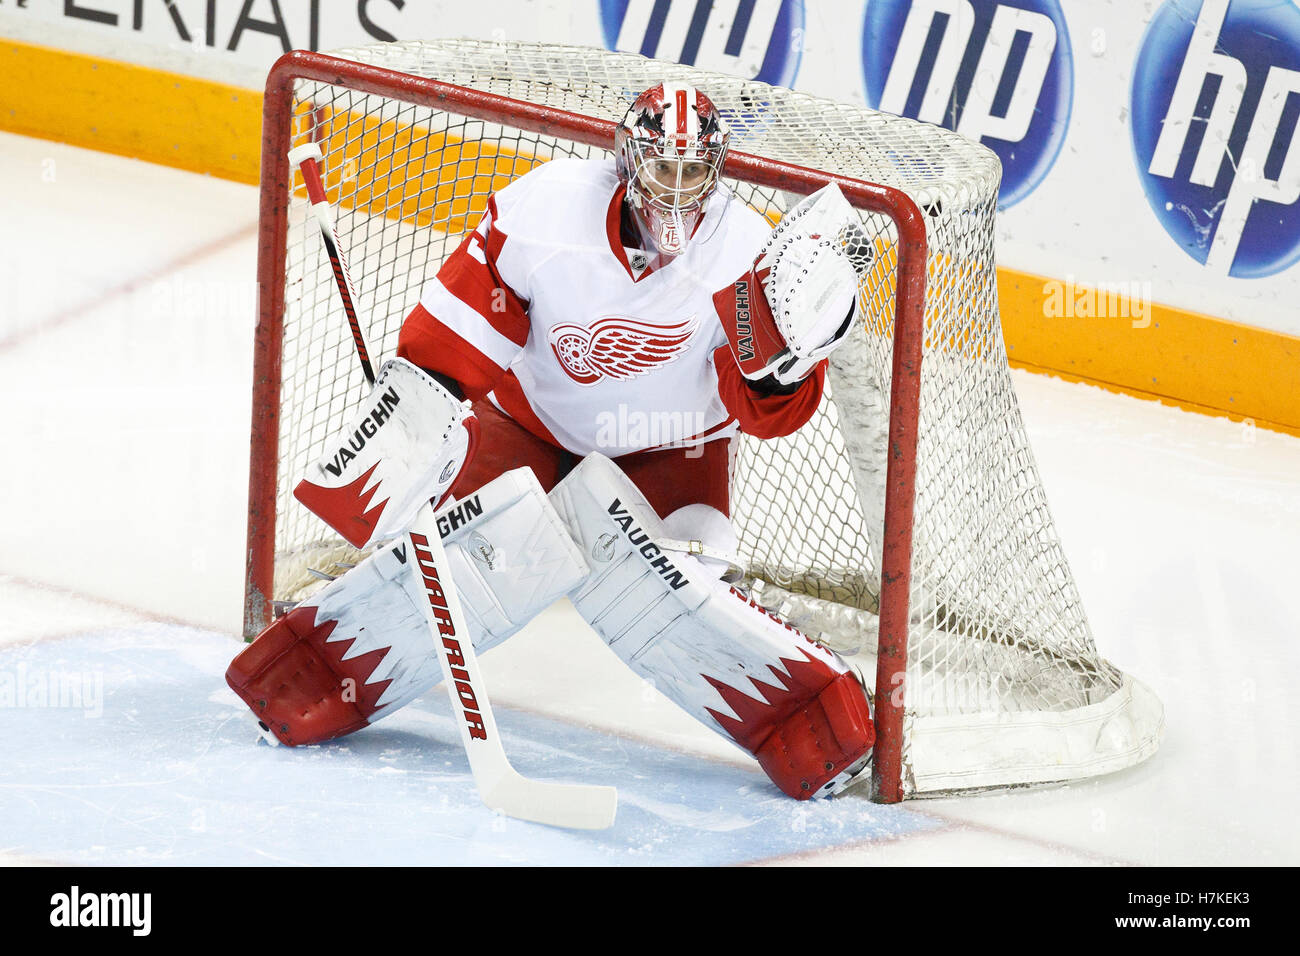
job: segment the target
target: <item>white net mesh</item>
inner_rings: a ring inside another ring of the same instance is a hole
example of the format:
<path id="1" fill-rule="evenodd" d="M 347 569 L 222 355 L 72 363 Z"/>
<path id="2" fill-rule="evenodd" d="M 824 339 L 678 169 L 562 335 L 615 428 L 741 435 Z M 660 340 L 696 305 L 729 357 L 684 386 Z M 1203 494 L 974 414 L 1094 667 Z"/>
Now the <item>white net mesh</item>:
<path id="1" fill-rule="evenodd" d="M 348 59 L 602 119 L 616 119 L 637 93 L 663 79 L 688 80 L 709 94 L 731 126 L 732 149 L 905 190 L 925 212 L 929 245 L 917 468 L 905 745 L 905 785 L 912 791 L 940 791 L 1065 779 L 1131 764 L 1153 752 L 1160 730 L 1159 706 L 1144 688 L 1099 658 L 1054 529 L 1011 384 L 997 308 L 992 229 L 1001 167 L 992 152 L 937 127 L 683 66 L 587 48 L 445 41 L 379 45 L 335 54 Z M 861 293 L 868 321 L 833 358 L 826 402 L 809 425 L 785 440 L 740 440 L 733 474 L 733 515 L 757 597 L 845 653 L 874 654 L 897 258 L 897 236 L 889 218 L 862 213 L 876 256 Z M 602 155 L 565 137 L 524 132 L 504 117 L 489 123 L 340 85 L 298 80 L 295 91 L 295 144 L 315 139 L 324 151 L 326 185 L 375 349 L 382 358 L 394 354 L 398 329 L 424 284 L 477 221 L 491 192 L 550 157 Z M 320 237 L 300 187 L 290 201 L 286 261 L 281 416 L 276 511 L 276 598 L 298 598 L 307 566 L 329 571 L 341 554 L 330 531 L 294 501 L 290 489 L 365 392 Z M 778 191 L 731 179 L 735 193 L 775 222 L 789 202 Z M 1045 724 L 1056 728 L 1032 756 L 1023 736 Z M 1007 742 L 972 750 L 972 736 L 992 728 Z"/>

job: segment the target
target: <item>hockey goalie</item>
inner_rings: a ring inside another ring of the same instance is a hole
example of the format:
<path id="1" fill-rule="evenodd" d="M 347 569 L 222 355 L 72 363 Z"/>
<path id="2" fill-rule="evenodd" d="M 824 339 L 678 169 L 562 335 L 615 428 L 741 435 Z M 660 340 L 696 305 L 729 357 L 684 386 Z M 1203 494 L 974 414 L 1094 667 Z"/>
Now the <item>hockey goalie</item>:
<path id="1" fill-rule="evenodd" d="M 618 125 L 612 160 L 553 159 L 496 192 L 479 222 L 431 280 L 401 328 L 397 357 L 384 366 L 359 419 L 346 424 L 339 450 L 311 468 L 295 495 L 370 557 L 272 625 L 232 663 L 227 679 L 276 739 L 295 746 L 343 736 L 393 712 L 441 680 L 415 576 L 404 572 L 411 556 L 391 542 L 431 500 L 476 652 L 495 647 L 564 595 L 621 660 L 696 718 L 752 755 L 777 787 L 798 800 L 842 792 L 867 770 L 875 738 L 867 694 L 845 662 L 726 583 L 735 539 L 728 517 L 730 446 L 739 431 L 762 439 L 788 435 L 807 423 L 822 399 L 826 360 L 858 319 L 867 246 L 852 210 L 833 185 L 799 201 L 775 227 L 732 195 L 720 180 L 730 134 L 708 96 L 691 86 L 663 82 L 638 96 Z"/>

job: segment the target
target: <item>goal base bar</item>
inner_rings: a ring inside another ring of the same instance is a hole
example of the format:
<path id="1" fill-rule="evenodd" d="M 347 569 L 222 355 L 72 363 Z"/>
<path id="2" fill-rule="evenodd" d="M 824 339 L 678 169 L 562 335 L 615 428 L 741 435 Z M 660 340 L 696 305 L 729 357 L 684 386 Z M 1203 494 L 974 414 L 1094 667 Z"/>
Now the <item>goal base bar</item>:
<path id="1" fill-rule="evenodd" d="M 905 786 L 909 797 L 944 796 L 1001 788 L 1060 784 L 1110 773 L 1139 764 L 1157 751 L 1164 728 L 1163 708 L 1156 696 L 1146 685 L 1126 674 L 1120 688 L 1096 704 L 1066 712 L 1003 713 L 992 716 L 911 718 Z"/>

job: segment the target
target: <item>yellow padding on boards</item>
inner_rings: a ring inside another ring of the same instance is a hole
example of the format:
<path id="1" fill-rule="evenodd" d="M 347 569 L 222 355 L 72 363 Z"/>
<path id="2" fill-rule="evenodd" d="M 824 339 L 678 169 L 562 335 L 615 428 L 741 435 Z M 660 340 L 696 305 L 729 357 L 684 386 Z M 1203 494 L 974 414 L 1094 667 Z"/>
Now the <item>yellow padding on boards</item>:
<path id="1" fill-rule="evenodd" d="M 297 132 L 295 144 L 315 139 L 325 156 L 324 185 L 331 204 L 458 235 L 473 227 L 486 208 L 489 196 L 546 160 L 485 140 L 469 140 L 417 124 L 381 120 L 363 113 L 335 111 L 304 101 L 295 105 Z M 295 177 L 295 193 L 306 196 L 300 176 Z"/>
<path id="2" fill-rule="evenodd" d="M 1143 312 L 1121 297 L 1099 315 L 1059 314 L 1060 282 L 1000 267 L 998 285 L 1004 335 L 1012 364 L 1040 371 L 1060 373 L 1068 379 L 1089 382 L 1141 397 L 1162 399 L 1195 411 L 1226 415 L 1234 420 L 1253 419 L 1258 425 L 1300 435 L 1300 338 L 1166 306 L 1148 305 Z M 1108 296 L 1094 296 L 1091 300 L 1099 305 Z M 1089 291 L 1080 286 L 1076 292 L 1089 296 Z"/>
<path id="3" fill-rule="evenodd" d="M 10 41 L 0 42 L 0 129 L 63 142 L 250 184 L 258 182 L 262 97 L 261 93 L 139 66 Z"/>
<path id="4" fill-rule="evenodd" d="M 308 99 L 295 103 L 295 146 L 308 141 L 317 141 L 326 159 L 324 183 L 328 200 L 337 206 L 454 234 L 469 231 L 485 211 L 489 196 L 548 159 L 486 139 L 461 137 L 450 131 L 437 132 L 417 123 L 381 119 L 353 111 L 335 112 Z M 307 197 L 300 174 L 294 181 L 295 195 Z M 780 212 L 771 209 L 763 213 L 770 222 L 779 222 Z"/>
<path id="5" fill-rule="evenodd" d="M 1300 338 L 1154 304 L 1145 328 L 1123 315 L 1059 318 L 1047 310 L 1049 279 L 999 267 L 998 286 L 1004 332 L 1011 364 L 1205 412 L 1253 419 L 1260 425 L 1300 435 Z M 262 93 L 163 71 L 12 41 L 0 41 L 0 129 L 108 152 L 251 184 L 259 180 Z M 357 163 L 357 184 L 344 183 L 349 167 L 331 170 L 332 197 L 414 223 L 444 221 L 446 229 L 465 231 L 483 211 L 489 192 L 540 162 L 539 158 L 485 144 L 415 129 L 402 133 L 377 123 L 357 128 L 358 140 L 344 144 L 345 157 Z M 385 135 L 397 136 L 405 155 L 366 167 L 366 150 L 376 150 Z M 356 117 L 332 117 L 328 137 L 345 137 Z M 411 172 L 394 175 L 393 166 L 412 159 Z M 893 260 L 893 250 L 881 249 L 881 262 Z M 968 343 L 954 340 L 946 345 L 962 349 Z"/>

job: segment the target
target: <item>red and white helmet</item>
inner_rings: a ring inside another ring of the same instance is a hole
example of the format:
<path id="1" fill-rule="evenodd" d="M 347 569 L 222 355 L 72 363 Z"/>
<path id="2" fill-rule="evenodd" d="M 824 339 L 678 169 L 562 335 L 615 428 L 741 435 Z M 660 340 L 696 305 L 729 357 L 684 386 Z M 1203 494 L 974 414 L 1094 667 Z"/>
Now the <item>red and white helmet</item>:
<path id="1" fill-rule="evenodd" d="M 621 181 L 626 184 L 628 202 L 642 232 L 661 254 L 680 255 L 703 215 L 707 201 L 716 188 L 725 158 L 730 133 L 715 106 L 703 92 L 688 84 L 665 81 L 639 94 L 618 125 L 615 140 L 616 168 Z"/>

